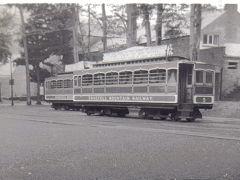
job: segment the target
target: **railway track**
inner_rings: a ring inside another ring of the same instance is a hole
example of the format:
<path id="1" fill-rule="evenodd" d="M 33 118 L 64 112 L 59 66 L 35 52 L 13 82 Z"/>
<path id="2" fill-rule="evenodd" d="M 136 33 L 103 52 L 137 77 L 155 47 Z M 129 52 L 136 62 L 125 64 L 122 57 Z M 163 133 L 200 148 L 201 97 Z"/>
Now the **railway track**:
<path id="1" fill-rule="evenodd" d="M 176 122 L 157 120 L 146 120 L 133 117 L 120 118 L 118 117 L 94 116 L 87 116 L 81 113 L 72 111 L 67 113 L 67 115 L 65 111 L 54 111 L 54 115 L 58 114 L 57 118 L 53 116 L 52 111 L 46 111 L 43 109 L 38 112 L 32 112 L 27 114 L 20 111 L 16 112 L 6 113 L 2 112 L 0 119 L 26 121 L 41 123 L 45 123 L 63 125 L 70 125 L 80 127 L 107 128 L 114 128 L 117 130 L 123 130 L 144 131 L 149 132 L 169 134 L 178 135 L 191 136 L 203 138 L 207 138 L 227 140 L 236 141 L 240 142 L 240 123 L 235 119 L 229 119 L 230 123 L 226 120 L 215 118 L 209 118 L 200 120 L 192 123 L 182 122 Z"/>

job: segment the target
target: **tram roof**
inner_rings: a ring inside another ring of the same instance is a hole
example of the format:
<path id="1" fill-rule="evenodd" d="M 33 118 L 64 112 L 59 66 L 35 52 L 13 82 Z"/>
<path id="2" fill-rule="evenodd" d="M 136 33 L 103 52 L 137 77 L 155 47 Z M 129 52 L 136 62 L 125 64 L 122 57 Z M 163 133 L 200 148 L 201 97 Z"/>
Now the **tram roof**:
<path id="1" fill-rule="evenodd" d="M 77 71 L 74 71 L 74 74 L 88 73 L 93 74 L 100 73 L 113 72 L 132 71 L 138 70 L 161 69 L 178 69 L 178 64 L 197 64 L 198 69 L 209 69 L 214 70 L 216 66 L 202 62 L 190 61 L 186 59 L 182 59 L 184 60 L 166 61 L 155 61 L 150 63 L 132 64 L 124 64 L 116 66 L 105 66 L 97 67 L 89 69 L 85 69 Z"/>
<path id="2" fill-rule="evenodd" d="M 93 64 L 93 68 L 105 67 L 110 66 L 119 66 L 133 64 L 143 64 L 150 63 L 163 62 L 167 61 L 168 62 L 174 61 L 187 60 L 189 61 L 190 60 L 184 57 L 178 56 L 167 56 L 169 57 L 164 56 L 160 56 L 158 57 L 150 58 L 134 59 L 128 60 L 114 61 L 102 62 L 97 64 Z"/>
<path id="3" fill-rule="evenodd" d="M 46 78 L 44 79 L 47 80 L 60 78 L 63 79 L 68 79 L 73 77 L 73 72 L 68 72 L 64 73 L 58 73 L 57 75 Z"/>

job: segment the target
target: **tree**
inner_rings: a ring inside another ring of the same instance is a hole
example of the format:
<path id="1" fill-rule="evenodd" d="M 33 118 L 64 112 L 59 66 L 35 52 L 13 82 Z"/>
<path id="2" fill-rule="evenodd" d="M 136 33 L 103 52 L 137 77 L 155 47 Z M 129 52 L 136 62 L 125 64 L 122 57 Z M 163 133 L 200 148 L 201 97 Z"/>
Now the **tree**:
<path id="1" fill-rule="evenodd" d="M 178 37 L 179 36 L 184 34 L 183 30 L 182 32 L 183 27 L 187 27 L 187 21 L 185 13 L 187 8 L 188 8 L 188 5 L 184 4 L 177 4 L 179 5 L 173 4 L 158 4 L 156 5 L 157 9 L 157 13 L 156 28 L 156 44 L 160 46 L 163 35 L 168 38 Z M 164 34 L 162 30 L 164 25 L 165 29 L 166 29 Z"/>
<path id="2" fill-rule="evenodd" d="M 159 4 L 155 5 L 157 6 L 157 12 L 156 27 L 155 26 L 156 34 L 156 45 L 161 45 L 162 37 L 162 29 L 163 13 L 164 9 L 163 8 L 163 4 Z"/>
<path id="3" fill-rule="evenodd" d="M 135 45 L 136 45 L 137 31 L 137 8 L 136 4 L 127 4 L 126 10 L 127 14 L 127 47 L 131 47 Z"/>
<path id="4" fill-rule="evenodd" d="M 151 33 L 150 18 L 150 14 L 151 14 L 154 7 L 153 5 L 145 4 L 140 4 L 139 7 L 140 11 L 143 16 L 143 22 L 145 29 L 145 31 L 147 39 L 147 46 L 150 46 L 151 44 Z"/>
<path id="5" fill-rule="evenodd" d="M 102 38 L 103 44 L 103 50 L 105 53 L 107 46 L 107 20 L 105 8 L 105 4 L 102 4 L 102 15 L 103 29 L 103 40 Z"/>
<path id="6" fill-rule="evenodd" d="M 11 56 L 10 48 L 12 39 L 11 32 L 12 27 L 13 29 L 13 16 L 4 5 L 0 5 L 1 9 L 0 7 L 0 62 L 6 63 L 8 61 L 8 57 Z"/>
<path id="7" fill-rule="evenodd" d="M 191 4 L 191 8 L 190 25 L 190 60 L 193 61 L 198 61 L 199 57 L 200 38 L 201 36 L 201 8 L 202 10 L 201 4 Z"/>
<path id="8" fill-rule="evenodd" d="M 26 27 L 27 35 L 27 42 L 29 61 L 33 68 L 32 72 L 30 74 L 33 81 L 37 82 L 37 103 L 40 104 L 40 84 L 44 78 L 40 74 L 42 71 L 39 64 L 43 63 L 44 65 L 44 61 L 52 55 L 60 55 L 63 57 L 61 61 L 65 64 L 70 62 L 71 63 L 73 59 L 73 49 L 71 41 L 73 36 L 73 30 L 72 32 L 73 22 L 73 4 L 27 4 L 25 6 L 30 14 Z M 18 59 L 17 64 L 23 64 L 25 63 Z M 33 77 L 34 72 L 36 78 Z"/>

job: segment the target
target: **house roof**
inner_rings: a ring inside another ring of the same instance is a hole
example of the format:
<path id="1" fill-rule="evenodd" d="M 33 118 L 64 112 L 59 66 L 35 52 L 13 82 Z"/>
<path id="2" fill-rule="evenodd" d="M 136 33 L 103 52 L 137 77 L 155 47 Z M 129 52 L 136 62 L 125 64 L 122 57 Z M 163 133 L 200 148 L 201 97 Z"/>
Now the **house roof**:
<path id="1" fill-rule="evenodd" d="M 203 29 L 208 25 L 210 24 L 217 19 L 227 11 L 221 10 L 212 10 L 210 11 L 203 11 L 202 14 L 202 20 L 201 29 Z"/>
<path id="2" fill-rule="evenodd" d="M 171 44 L 170 46 L 166 45 L 162 45 L 160 46 L 150 46 L 152 47 L 138 46 L 132 47 L 121 51 L 115 52 L 104 53 L 103 62 L 106 62 L 119 61 L 136 59 L 151 58 L 165 56 L 166 56 L 166 51 L 168 55 L 172 55 L 173 54 Z"/>
<path id="3" fill-rule="evenodd" d="M 240 57 L 240 44 L 234 43 L 226 43 L 224 44 L 225 48 L 225 55 L 229 57 Z"/>

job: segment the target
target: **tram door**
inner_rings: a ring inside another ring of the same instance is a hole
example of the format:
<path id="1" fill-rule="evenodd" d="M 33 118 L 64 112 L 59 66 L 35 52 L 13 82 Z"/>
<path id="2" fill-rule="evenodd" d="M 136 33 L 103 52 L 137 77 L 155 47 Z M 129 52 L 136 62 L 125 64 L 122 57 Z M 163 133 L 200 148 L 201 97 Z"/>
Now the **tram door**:
<path id="1" fill-rule="evenodd" d="M 179 103 L 192 103 L 193 101 L 193 82 L 192 78 L 193 72 L 193 64 L 179 64 L 179 98 Z"/>

